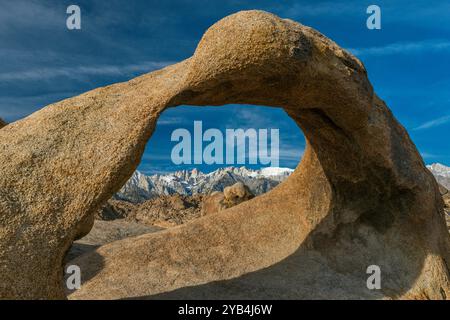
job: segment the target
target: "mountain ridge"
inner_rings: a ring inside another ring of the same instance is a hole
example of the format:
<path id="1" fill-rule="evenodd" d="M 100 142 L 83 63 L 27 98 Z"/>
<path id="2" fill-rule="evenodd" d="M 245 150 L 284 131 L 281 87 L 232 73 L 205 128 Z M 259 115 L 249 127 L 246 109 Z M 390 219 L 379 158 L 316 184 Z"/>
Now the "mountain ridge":
<path id="1" fill-rule="evenodd" d="M 171 173 L 147 175 L 137 170 L 122 188 L 114 197 L 115 199 L 138 203 L 163 195 L 172 195 L 176 193 L 183 195 L 190 195 L 202 193 L 210 193 L 216 191 L 223 191 L 224 188 L 238 182 L 242 182 L 247 185 L 254 194 L 257 195 L 267 192 L 286 179 L 294 170 L 290 168 L 272 167 L 267 167 L 256 170 L 246 168 L 245 166 L 239 167 L 223 167 L 209 173 L 204 173 L 195 168 L 191 170 L 179 170 Z M 450 167 L 444 165 L 440 163 L 433 163 L 427 166 L 439 183 L 450 190 Z"/>
<path id="2" fill-rule="evenodd" d="M 220 168 L 209 173 L 204 173 L 196 169 L 188 170 L 181 170 L 166 174 L 145 175 L 137 169 L 132 176 L 114 197 L 116 199 L 137 203 L 162 195 L 171 195 L 177 193 L 182 195 L 207 194 L 216 191 L 222 191 L 225 187 L 230 186 L 237 182 L 243 182 L 256 195 L 264 193 L 268 191 L 286 179 L 294 170 L 289 168 L 272 167 L 268 167 L 257 170 L 250 169 L 244 167 L 228 167 Z"/>
<path id="3" fill-rule="evenodd" d="M 445 188 L 450 189 L 450 167 L 444 165 L 440 163 L 434 163 L 430 165 L 427 165 L 427 167 L 432 173 L 435 177 L 438 182 L 439 183 L 445 187 Z"/>

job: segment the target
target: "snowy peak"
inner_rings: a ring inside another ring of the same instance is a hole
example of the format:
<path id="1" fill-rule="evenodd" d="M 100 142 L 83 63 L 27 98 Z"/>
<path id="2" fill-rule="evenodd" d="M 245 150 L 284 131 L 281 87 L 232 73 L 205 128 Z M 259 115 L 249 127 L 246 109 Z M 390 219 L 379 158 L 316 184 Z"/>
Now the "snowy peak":
<path id="1" fill-rule="evenodd" d="M 448 189 L 450 189 L 450 167 L 448 167 L 442 164 L 438 163 L 433 163 L 435 164 L 427 165 L 427 167 L 433 174 L 438 182 L 439 183 Z"/>
<path id="2" fill-rule="evenodd" d="M 294 169 L 287 168 L 273 167 L 268 167 L 260 170 L 259 169 L 260 174 L 267 177 L 274 176 L 287 176 L 291 174 L 294 170 Z"/>
<path id="3" fill-rule="evenodd" d="M 427 167 L 432 173 L 436 175 L 440 175 L 446 177 L 450 177 L 450 167 L 448 167 L 442 164 L 438 163 L 433 163 L 435 164 L 427 165 Z"/>
<path id="4" fill-rule="evenodd" d="M 272 167 L 264 168 L 257 170 L 253 170 L 242 167 L 226 167 L 206 174 L 196 169 L 190 170 L 182 170 L 167 174 L 162 175 L 158 174 L 147 176 L 137 170 L 129 180 L 115 196 L 116 198 L 133 202 L 141 202 L 162 195 L 170 195 L 176 193 L 183 195 L 190 195 L 200 193 L 210 193 L 214 191 L 222 191 L 226 187 L 232 185 L 237 182 L 242 182 L 246 184 L 254 194 L 261 194 L 267 192 L 288 177 L 293 171 L 293 169 Z"/>

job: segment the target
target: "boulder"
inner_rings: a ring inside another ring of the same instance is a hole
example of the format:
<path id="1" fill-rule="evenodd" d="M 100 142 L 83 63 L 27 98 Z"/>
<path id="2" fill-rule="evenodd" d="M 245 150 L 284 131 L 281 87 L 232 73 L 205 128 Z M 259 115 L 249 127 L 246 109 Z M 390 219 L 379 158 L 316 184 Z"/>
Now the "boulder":
<path id="1" fill-rule="evenodd" d="M 110 199 L 98 212 L 95 218 L 99 220 L 110 221 L 118 219 L 124 219 L 133 214 L 133 212 L 137 209 L 138 205 L 133 203 L 121 200 Z"/>
<path id="2" fill-rule="evenodd" d="M 226 207 L 224 203 L 224 196 L 223 192 L 217 191 L 216 191 L 205 197 L 201 207 L 201 214 L 202 216 L 211 214 L 219 212 L 225 209 L 226 209 Z"/>
<path id="3" fill-rule="evenodd" d="M 245 184 L 241 182 L 238 182 L 233 185 L 225 188 L 224 189 L 224 198 L 226 205 L 227 203 L 227 208 L 238 204 L 245 201 L 249 200 L 254 197 L 254 196 L 250 190 Z"/>
<path id="4" fill-rule="evenodd" d="M 200 216 L 201 208 L 201 204 L 203 199 L 202 195 L 185 196 L 183 195 L 174 194 L 174 195 L 161 196 L 148 200 L 137 206 L 136 210 L 126 219 L 150 225 L 164 227 L 170 227 L 185 223 Z"/>
<path id="5" fill-rule="evenodd" d="M 218 212 L 228 208 L 230 208 L 243 202 L 251 199 L 255 196 L 245 184 L 241 182 L 238 182 L 233 185 L 228 187 L 225 187 L 223 192 L 219 192 L 217 191 L 206 197 L 202 205 L 202 215 L 206 215 Z"/>
<path id="6" fill-rule="evenodd" d="M 73 260 L 82 270 L 83 287 L 70 295 L 72 299 L 150 297 L 157 295 L 225 297 L 318 298 L 345 298 L 444 299 L 450 296 L 449 274 L 450 238 L 445 224 L 442 199 L 436 182 L 404 128 L 399 124 L 385 104 L 374 92 L 361 62 L 319 32 L 295 22 L 261 11 L 244 11 L 222 19 L 207 30 L 192 57 L 179 63 L 125 82 L 104 87 L 48 106 L 31 115 L 0 130 L 0 297 L 16 299 L 64 299 L 62 259 L 76 237 L 78 227 L 88 215 L 98 210 L 130 177 L 138 165 L 161 111 L 180 105 L 209 105 L 250 104 L 283 108 L 304 132 L 307 144 L 302 161 L 290 177 L 268 193 L 225 210 L 221 214 L 209 215 L 171 229 L 112 242 Z M 382 274 L 382 289 L 370 290 L 366 285 L 367 267 L 378 265 Z"/>

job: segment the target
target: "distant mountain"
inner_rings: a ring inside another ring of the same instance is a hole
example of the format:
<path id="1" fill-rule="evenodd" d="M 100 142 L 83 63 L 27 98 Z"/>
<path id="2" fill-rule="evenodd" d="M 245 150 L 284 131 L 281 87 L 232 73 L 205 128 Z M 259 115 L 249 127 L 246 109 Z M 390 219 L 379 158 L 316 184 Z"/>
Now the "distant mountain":
<path id="1" fill-rule="evenodd" d="M 222 191 L 225 187 L 230 186 L 239 181 L 247 185 L 255 195 L 263 194 L 273 188 L 288 177 L 295 170 L 287 168 L 269 167 L 258 170 L 253 170 L 242 167 L 226 167 L 206 174 L 196 169 L 177 171 L 173 173 L 165 174 L 146 175 L 136 170 L 129 180 L 114 197 L 115 199 L 124 200 L 135 203 L 139 203 L 162 195 L 169 195 L 178 194 L 183 195 L 208 194 L 214 191 Z M 437 163 L 426 166 L 433 174 L 438 182 L 449 190 L 450 188 L 450 167 Z"/>
<path id="2" fill-rule="evenodd" d="M 435 164 L 429 165 L 427 167 L 433 174 L 438 182 L 442 185 L 448 189 L 450 189 L 450 167 L 437 163 L 433 163 Z"/>
<path id="3" fill-rule="evenodd" d="M 242 167 L 238 168 L 234 167 L 225 167 L 207 174 L 201 172 L 196 169 L 178 171 L 168 174 L 157 174 L 147 176 L 137 170 L 130 179 L 114 197 L 116 199 L 124 200 L 136 203 L 144 201 L 162 195 L 171 195 L 177 193 L 183 195 L 206 194 L 216 191 L 222 191 L 225 187 L 230 186 L 238 182 L 242 182 L 247 185 L 254 194 L 258 195 L 266 192 L 273 188 L 288 177 L 295 170 L 287 168 L 269 167 L 258 170 L 253 170 Z"/>

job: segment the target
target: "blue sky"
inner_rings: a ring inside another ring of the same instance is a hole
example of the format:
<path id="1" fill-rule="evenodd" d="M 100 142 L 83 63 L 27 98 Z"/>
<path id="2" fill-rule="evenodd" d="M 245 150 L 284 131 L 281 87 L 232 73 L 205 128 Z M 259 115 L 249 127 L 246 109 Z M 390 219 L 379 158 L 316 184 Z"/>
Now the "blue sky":
<path id="1" fill-rule="evenodd" d="M 387 102 L 397 118 L 408 130 L 427 163 L 439 162 L 450 165 L 450 40 L 450 1 L 444 1 L 293 1 L 206 1 L 202 0 L 154 1 L 123 0 L 95 1 L 60 1 L 0 0 L 0 116 L 10 122 L 24 117 L 46 105 L 100 86 L 126 80 L 191 56 L 201 36 L 207 28 L 222 17 L 240 10 L 261 9 L 312 26 L 352 52 L 363 61 L 368 71 L 369 77 L 378 95 Z M 194 120 L 202 120 L 205 128 L 280 128 L 280 166 L 294 167 L 300 159 L 304 146 L 303 135 L 293 122 L 279 109 L 248 106 L 200 107 L 182 107 L 167 110 L 162 116 L 145 152 L 140 169 L 148 173 L 172 171 L 181 168 L 173 165 L 170 159 L 170 152 L 175 143 L 170 141 L 170 133 L 177 128 L 192 129 Z M 79 5 L 82 13 L 82 30 L 69 31 L 66 27 L 66 8 L 73 3 Z M 380 5 L 382 12 L 382 30 L 368 30 L 366 26 L 366 7 L 371 4 Z M 200 169 L 208 172 L 216 167 L 202 165 Z"/>

